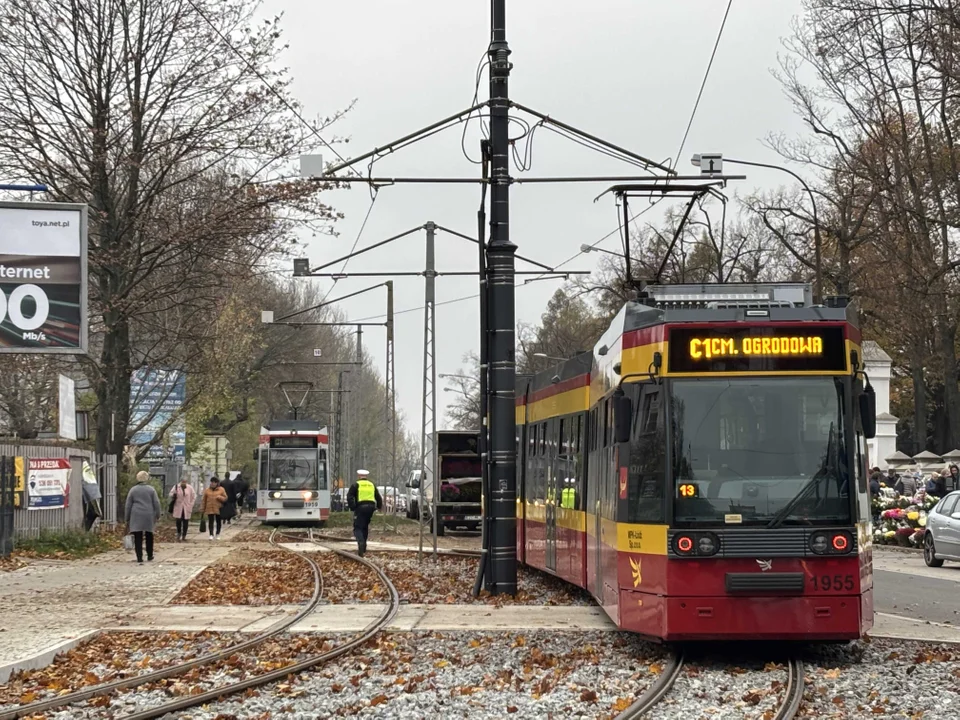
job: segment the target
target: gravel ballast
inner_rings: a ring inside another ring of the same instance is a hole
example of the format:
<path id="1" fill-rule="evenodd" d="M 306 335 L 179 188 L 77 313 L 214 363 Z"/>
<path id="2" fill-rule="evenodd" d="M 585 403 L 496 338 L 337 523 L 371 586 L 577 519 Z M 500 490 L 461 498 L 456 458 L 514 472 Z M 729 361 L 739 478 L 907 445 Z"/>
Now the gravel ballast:
<path id="1" fill-rule="evenodd" d="M 233 718 L 312 720 L 339 717 L 413 719 L 432 717 L 490 720 L 494 718 L 612 718 L 635 700 L 662 672 L 667 660 L 666 649 L 621 632 L 518 632 L 385 633 L 345 657 L 311 671 L 206 706 L 169 715 L 169 720 L 229 720 Z M 960 648 L 902 641 L 874 640 L 845 646 L 798 648 L 805 662 L 806 690 L 798 718 L 952 720 L 960 716 Z M 726 648 L 687 653 L 687 663 L 673 689 L 649 716 L 658 720 L 770 720 L 785 693 L 787 648 L 779 647 L 747 650 Z M 9 705 L 25 694 L 37 700 L 117 671 L 114 662 L 122 656 L 123 673 L 141 673 L 235 640 L 237 635 L 114 633 L 76 648 L 69 663 L 24 675 L 0 690 Z M 224 686 L 243 677 L 280 667 L 334 646 L 352 635 L 285 635 L 255 651 L 235 655 L 223 663 L 190 671 L 186 676 L 47 714 L 52 720 L 108 720 L 182 696 Z M 85 662 L 91 673 L 85 680 L 82 671 Z"/>

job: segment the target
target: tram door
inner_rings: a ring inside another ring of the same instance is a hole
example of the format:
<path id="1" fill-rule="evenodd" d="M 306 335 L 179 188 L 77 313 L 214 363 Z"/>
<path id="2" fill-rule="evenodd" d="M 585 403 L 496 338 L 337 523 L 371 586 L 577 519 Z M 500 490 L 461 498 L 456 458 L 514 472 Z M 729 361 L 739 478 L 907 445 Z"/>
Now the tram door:
<path id="1" fill-rule="evenodd" d="M 557 440 L 549 421 L 544 427 L 546 438 L 546 453 L 543 459 L 542 469 L 546 477 L 546 501 L 545 505 L 546 515 L 546 556 L 545 561 L 547 569 L 556 572 L 557 561 L 556 556 L 556 534 L 557 504 L 559 496 L 557 477 Z"/>

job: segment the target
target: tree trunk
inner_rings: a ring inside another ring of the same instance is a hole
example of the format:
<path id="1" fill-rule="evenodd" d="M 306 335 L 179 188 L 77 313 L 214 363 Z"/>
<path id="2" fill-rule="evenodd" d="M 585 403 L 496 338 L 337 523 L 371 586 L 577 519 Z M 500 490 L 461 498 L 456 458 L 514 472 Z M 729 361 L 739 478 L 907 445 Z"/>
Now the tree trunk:
<path id="1" fill-rule="evenodd" d="M 960 401 L 960 391 L 957 380 L 957 369 L 956 346 L 957 326 L 949 322 L 945 322 L 941 331 L 941 353 L 944 365 L 944 406 L 946 418 L 946 446 L 937 452 L 948 452 L 960 446 Z"/>
<path id="2" fill-rule="evenodd" d="M 912 455 L 920 452 L 926 449 L 927 427 L 926 389 L 923 374 L 923 368 L 924 364 L 922 354 L 915 352 L 911 363 L 912 369 L 914 411 L 913 446 L 914 444 Z"/>
<path id="3" fill-rule="evenodd" d="M 97 387 L 97 395 L 99 405 L 96 444 L 98 453 L 115 455 L 119 464 L 122 460 L 126 439 L 125 435 L 129 419 L 131 364 L 130 332 L 127 318 L 118 313 L 105 313 L 106 329 L 101 357 L 102 375 Z"/>

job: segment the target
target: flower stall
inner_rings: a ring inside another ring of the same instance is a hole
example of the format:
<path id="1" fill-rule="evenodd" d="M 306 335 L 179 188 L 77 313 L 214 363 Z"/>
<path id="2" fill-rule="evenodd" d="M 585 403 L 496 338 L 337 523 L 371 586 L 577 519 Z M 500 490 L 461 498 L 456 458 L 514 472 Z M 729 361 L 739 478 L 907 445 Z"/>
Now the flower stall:
<path id="1" fill-rule="evenodd" d="M 882 486 L 880 496 L 872 498 L 872 507 L 875 520 L 873 537 L 875 543 L 920 548 L 928 512 L 936 505 L 940 498 L 926 493 L 922 488 L 912 497 L 898 495 L 894 490 Z"/>

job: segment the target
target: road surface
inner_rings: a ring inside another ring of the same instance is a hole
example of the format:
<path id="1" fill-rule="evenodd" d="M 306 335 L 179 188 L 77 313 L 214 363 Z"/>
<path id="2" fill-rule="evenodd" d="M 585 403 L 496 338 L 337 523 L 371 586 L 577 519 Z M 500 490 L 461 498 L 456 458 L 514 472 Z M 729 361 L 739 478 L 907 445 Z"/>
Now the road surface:
<path id="1" fill-rule="evenodd" d="M 960 629 L 960 563 L 946 562 L 942 568 L 927 568 L 920 552 L 913 553 L 881 550 L 874 548 L 874 604 L 876 612 L 908 617 L 918 620 L 953 625 Z"/>

